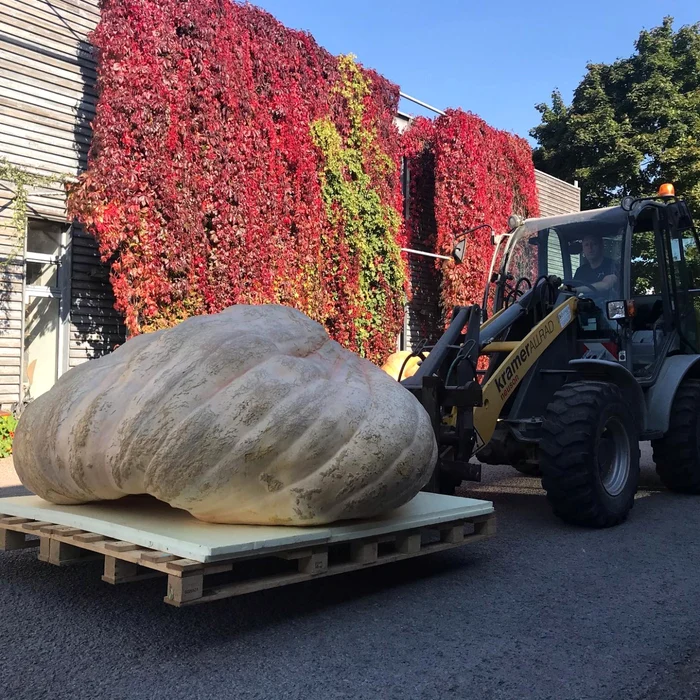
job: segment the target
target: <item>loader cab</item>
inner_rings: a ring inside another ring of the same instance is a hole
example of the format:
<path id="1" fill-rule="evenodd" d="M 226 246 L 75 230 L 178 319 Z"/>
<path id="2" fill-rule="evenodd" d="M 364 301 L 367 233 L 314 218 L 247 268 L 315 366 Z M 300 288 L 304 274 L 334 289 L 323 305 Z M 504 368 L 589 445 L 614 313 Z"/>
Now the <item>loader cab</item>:
<path id="1" fill-rule="evenodd" d="M 570 215 L 528 220 L 508 236 L 498 273 L 492 275 L 491 303 L 487 306 L 494 314 L 518 301 L 542 278 L 556 276 L 569 285 L 567 293 L 583 294 L 594 302 L 595 307 L 580 315 L 579 324 L 582 337 L 611 339 L 617 332 L 617 324 L 608 321 L 605 311 L 608 300 L 619 298 L 625 282 L 625 266 L 623 262 L 626 240 L 627 216 L 619 207 L 592 211 L 585 211 Z"/>
<path id="2" fill-rule="evenodd" d="M 579 310 L 576 333 L 580 357 L 613 361 L 623 364 L 643 385 L 655 382 L 664 358 L 671 354 L 696 353 L 700 350 L 700 246 L 687 205 L 670 195 L 636 199 L 626 198 L 620 206 L 562 216 L 527 220 L 504 237 L 502 251 L 496 250 L 499 260 L 487 291 L 488 308 L 492 314 L 522 300 L 540 279 L 554 275 L 563 280 L 558 303 L 573 293 L 590 301 Z"/>

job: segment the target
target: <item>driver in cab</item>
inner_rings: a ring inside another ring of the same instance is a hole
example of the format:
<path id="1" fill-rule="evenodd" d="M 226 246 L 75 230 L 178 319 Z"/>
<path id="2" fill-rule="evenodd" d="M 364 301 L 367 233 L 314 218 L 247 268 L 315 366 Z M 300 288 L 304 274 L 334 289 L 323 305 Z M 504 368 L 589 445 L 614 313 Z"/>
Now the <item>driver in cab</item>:
<path id="1" fill-rule="evenodd" d="M 615 262 L 604 255 L 604 249 L 602 237 L 596 234 L 586 234 L 582 240 L 582 251 L 585 261 L 577 270 L 574 276 L 574 280 L 581 283 L 581 286 L 576 287 L 576 291 L 582 293 L 591 292 L 590 287 L 601 293 L 606 293 L 613 289 L 618 281 L 618 276 Z"/>

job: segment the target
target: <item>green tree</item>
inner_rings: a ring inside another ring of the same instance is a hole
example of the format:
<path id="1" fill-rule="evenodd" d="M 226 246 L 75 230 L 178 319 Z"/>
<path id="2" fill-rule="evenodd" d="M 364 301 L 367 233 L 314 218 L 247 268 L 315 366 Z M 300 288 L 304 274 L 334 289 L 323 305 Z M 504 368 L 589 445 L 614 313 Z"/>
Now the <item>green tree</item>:
<path id="1" fill-rule="evenodd" d="M 567 106 L 558 90 L 553 91 L 551 104 L 538 104 L 542 122 L 529 133 L 539 143 L 534 152 L 535 167 L 566 180 L 579 179 L 585 209 L 606 206 L 628 194 L 639 196 L 653 193 L 662 182 L 674 182 L 677 193 L 687 200 L 696 217 L 700 217 L 700 23 L 685 26 L 674 32 L 672 17 L 666 17 L 661 26 L 640 32 L 633 55 L 610 64 L 588 64 L 586 74 L 574 93 L 571 105 Z"/>

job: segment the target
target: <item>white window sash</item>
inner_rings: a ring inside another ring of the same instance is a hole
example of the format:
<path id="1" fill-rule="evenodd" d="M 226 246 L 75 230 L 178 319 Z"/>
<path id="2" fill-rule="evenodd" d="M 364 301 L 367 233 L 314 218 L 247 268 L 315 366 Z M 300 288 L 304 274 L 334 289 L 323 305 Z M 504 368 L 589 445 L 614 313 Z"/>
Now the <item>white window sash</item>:
<path id="1" fill-rule="evenodd" d="M 50 287 L 42 286 L 26 285 L 25 290 L 25 303 L 27 303 L 30 297 L 46 297 L 55 298 L 60 300 L 62 295 L 60 289 L 57 287 Z"/>
<path id="2" fill-rule="evenodd" d="M 25 261 L 30 262 L 54 264 L 59 265 L 60 263 L 60 256 L 48 254 L 40 253 L 32 253 L 28 252 L 25 256 Z"/>

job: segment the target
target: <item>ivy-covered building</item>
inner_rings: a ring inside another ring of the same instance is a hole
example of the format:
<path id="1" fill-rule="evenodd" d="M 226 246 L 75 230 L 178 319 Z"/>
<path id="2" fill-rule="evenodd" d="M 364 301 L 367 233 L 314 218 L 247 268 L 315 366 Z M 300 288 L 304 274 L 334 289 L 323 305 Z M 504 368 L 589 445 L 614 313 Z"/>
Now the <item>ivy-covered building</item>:
<path id="1" fill-rule="evenodd" d="M 123 320 L 116 311 L 107 269 L 100 261 L 95 241 L 76 224 L 66 221 L 65 184 L 86 168 L 96 99 L 96 61 L 87 37 L 101 17 L 95 0 L 3 0 L 0 16 L 0 406 L 7 411 L 46 392 L 62 373 L 74 366 L 108 352 L 126 339 Z M 541 173 L 536 173 L 542 215 L 576 211 L 581 207 L 578 188 Z M 401 346 L 410 347 L 415 318 L 437 302 L 437 290 L 421 282 L 422 272 L 432 259 L 410 256 L 415 297 L 407 314 Z M 397 123 L 403 130 L 409 118 L 398 114 Z"/>

